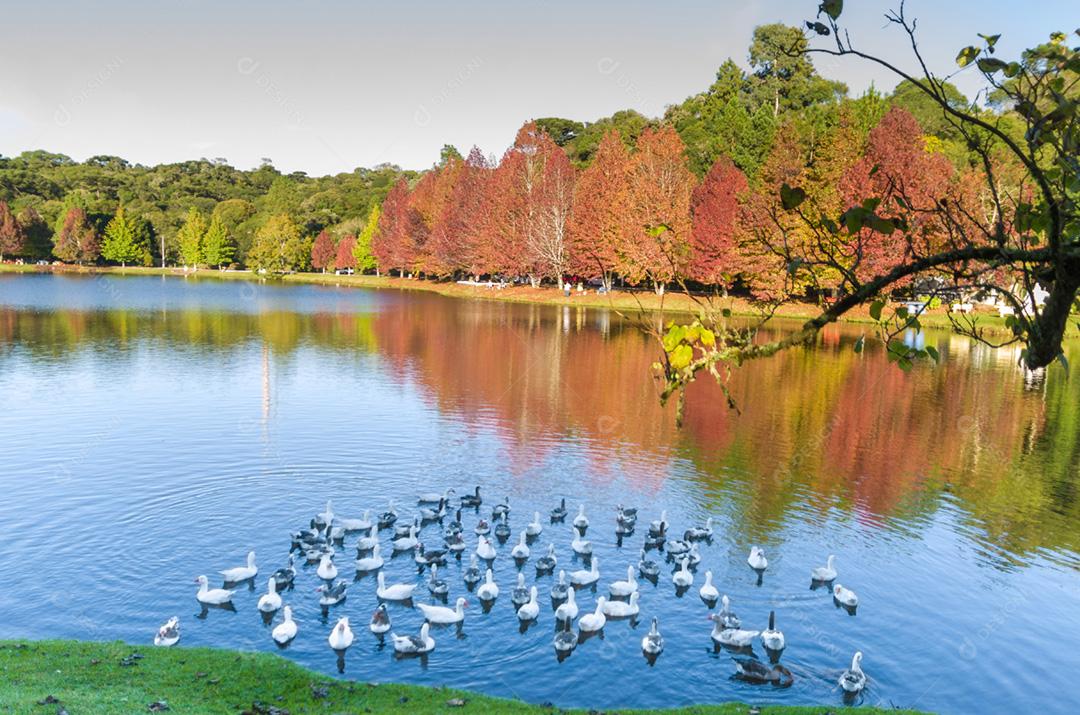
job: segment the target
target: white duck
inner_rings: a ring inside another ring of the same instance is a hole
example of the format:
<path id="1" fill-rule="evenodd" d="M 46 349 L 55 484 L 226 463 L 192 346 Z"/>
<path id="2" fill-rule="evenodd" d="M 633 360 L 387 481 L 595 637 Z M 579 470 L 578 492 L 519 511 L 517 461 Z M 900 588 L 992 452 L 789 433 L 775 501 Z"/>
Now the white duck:
<path id="1" fill-rule="evenodd" d="M 417 604 L 417 606 L 423 613 L 427 622 L 434 624 L 443 625 L 454 624 L 463 622 L 465 614 L 464 609 L 468 604 L 465 598 L 459 597 L 454 608 L 443 606 L 424 604 Z"/>
<path id="2" fill-rule="evenodd" d="M 764 571 L 768 565 L 764 550 L 756 546 L 752 546 L 748 557 L 747 562 L 751 568 L 757 571 Z"/>
<path id="3" fill-rule="evenodd" d="M 858 606 L 858 597 L 853 591 L 844 587 L 840 584 L 834 584 L 833 593 L 835 600 L 842 605 L 850 608 L 854 608 Z"/>
<path id="4" fill-rule="evenodd" d="M 290 606 L 286 605 L 283 609 L 283 621 L 274 628 L 271 633 L 272 638 L 278 645 L 285 645 L 294 639 L 298 630 L 297 625 L 293 618 L 292 610 Z"/>
<path id="5" fill-rule="evenodd" d="M 520 560 L 525 560 L 529 558 L 530 554 L 530 549 L 526 543 L 527 537 L 527 532 L 523 531 L 520 535 L 519 543 L 512 548 L 511 555 L 513 559 Z"/>
<path id="6" fill-rule="evenodd" d="M 778 652 L 784 650 L 786 643 L 783 632 L 775 628 L 775 611 L 770 611 L 769 622 L 768 628 L 761 633 L 761 639 L 763 644 L 766 649 Z"/>
<path id="7" fill-rule="evenodd" d="M 687 588 L 693 585 L 694 575 L 688 568 L 688 559 L 682 558 L 680 569 L 674 572 L 672 579 L 673 584 L 678 588 Z"/>
<path id="8" fill-rule="evenodd" d="M 709 604 L 714 604 L 720 597 L 718 590 L 713 584 L 712 580 L 713 576 L 711 570 L 705 571 L 705 582 L 698 592 L 702 600 Z"/>
<path id="9" fill-rule="evenodd" d="M 557 565 L 558 561 L 555 552 L 555 548 L 554 544 L 549 544 L 546 555 L 538 558 L 535 564 L 538 575 L 545 573 L 549 573 L 553 572 Z"/>
<path id="10" fill-rule="evenodd" d="M 268 580 L 267 589 L 267 593 L 261 596 L 257 603 L 257 608 L 260 612 L 267 613 L 272 613 L 281 608 L 282 602 L 281 596 L 276 592 L 276 580 L 272 577 Z"/>
<path id="11" fill-rule="evenodd" d="M 377 585 L 376 594 L 379 599 L 389 601 L 405 601 L 411 598 L 416 587 L 416 584 L 412 584 L 400 583 L 387 586 L 385 582 L 385 573 L 380 571 L 377 577 Z"/>
<path id="12" fill-rule="evenodd" d="M 315 518 L 315 523 L 318 527 L 322 527 L 330 525 L 333 522 L 334 516 L 332 505 L 332 501 L 328 500 L 326 504 L 325 511 L 317 514 Z"/>
<path id="13" fill-rule="evenodd" d="M 818 582 L 827 582 L 835 580 L 838 574 L 834 566 L 835 556 L 830 554 L 827 559 L 827 565 L 823 567 L 817 567 L 812 570 L 811 575 L 813 581 Z"/>
<path id="14" fill-rule="evenodd" d="M 849 669 L 845 671 L 839 678 L 838 683 L 843 690 L 848 693 L 857 693 L 864 689 L 867 682 L 867 677 L 861 668 L 862 653 L 857 651 L 854 655 Z"/>
<path id="15" fill-rule="evenodd" d="M 325 554 L 321 557 L 319 565 L 316 571 L 317 576 L 322 579 L 328 581 L 334 580 L 338 575 L 338 570 L 332 559 L 331 554 Z"/>
<path id="16" fill-rule="evenodd" d="M 588 586 L 596 583 L 599 579 L 599 558 L 592 558 L 590 570 L 577 570 L 569 574 L 570 583 L 575 586 Z"/>
<path id="17" fill-rule="evenodd" d="M 368 509 L 363 512 L 362 518 L 351 519 L 339 518 L 337 523 L 339 527 L 346 531 L 369 531 L 374 527 L 374 523 L 371 519 L 371 511 Z"/>
<path id="18" fill-rule="evenodd" d="M 418 636 L 406 635 L 408 636 L 399 636 L 391 633 L 394 650 L 400 654 L 422 654 L 427 653 L 433 650 L 435 646 L 435 641 L 430 635 L 430 626 L 426 621 L 421 627 Z"/>
<path id="19" fill-rule="evenodd" d="M 526 535 L 534 537 L 540 535 L 543 530 L 543 526 L 540 520 L 540 514 L 537 510 L 534 514 L 533 521 L 527 524 L 526 529 Z"/>
<path id="20" fill-rule="evenodd" d="M 246 565 L 225 570 L 220 572 L 223 578 L 226 583 L 238 583 L 252 578 L 257 574 L 258 570 L 255 561 L 255 551 L 250 551 L 247 556 Z"/>
<path id="21" fill-rule="evenodd" d="M 444 499 L 447 503 L 456 492 L 453 488 L 449 488 L 442 494 L 435 492 L 431 492 L 419 494 L 417 500 L 419 504 L 425 504 L 438 503 Z"/>
<path id="22" fill-rule="evenodd" d="M 585 513 L 585 505 L 583 503 L 579 505 L 579 510 L 572 523 L 578 530 L 585 529 L 589 526 L 589 521 Z"/>
<path id="23" fill-rule="evenodd" d="M 393 551 L 400 552 L 415 549 L 419 542 L 418 537 L 418 529 L 415 524 L 409 527 L 408 535 L 394 540 L 392 543 Z"/>
<path id="24" fill-rule="evenodd" d="M 494 560 L 497 556 L 497 552 L 489 539 L 480 535 L 476 552 L 477 556 L 481 559 L 488 561 Z"/>
<path id="25" fill-rule="evenodd" d="M 638 585 L 635 575 L 635 570 L 633 565 L 629 565 L 627 569 L 627 576 L 626 580 L 619 580 L 612 583 L 609 588 L 610 595 L 614 597 L 627 597 L 638 590 Z"/>
<path id="26" fill-rule="evenodd" d="M 653 617 L 650 630 L 642 639 L 641 646 L 643 651 L 649 655 L 658 655 L 663 651 L 664 645 L 663 638 L 658 629 L 658 619 Z"/>
<path id="27" fill-rule="evenodd" d="M 379 543 L 379 539 L 378 535 L 371 535 L 362 537 L 357 540 L 356 547 L 358 554 L 364 552 L 370 551 L 376 547 Z"/>
<path id="28" fill-rule="evenodd" d="M 536 620 L 539 614 L 538 593 L 537 587 L 535 585 L 530 588 L 530 598 L 528 602 L 524 604 L 518 609 L 517 614 L 519 621 L 526 622 Z"/>
<path id="29" fill-rule="evenodd" d="M 493 601 L 499 596 L 499 589 L 493 578 L 493 571 L 489 568 L 486 572 L 484 582 L 478 587 L 477 592 L 478 597 L 484 601 Z"/>
<path id="30" fill-rule="evenodd" d="M 511 593 L 511 601 L 516 608 L 528 602 L 529 598 L 529 591 L 526 585 L 524 573 L 518 572 L 517 577 L 517 584 Z"/>
<path id="31" fill-rule="evenodd" d="M 760 631 L 727 628 L 723 628 L 721 620 L 714 615 L 710 615 L 709 618 L 714 621 L 714 627 L 711 633 L 712 640 L 721 645 L 737 648 L 744 648 L 750 646 L 755 638 L 760 635 Z"/>
<path id="32" fill-rule="evenodd" d="M 368 630 L 378 636 L 380 636 L 390 630 L 390 615 L 386 610 L 386 603 L 380 603 L 378 608 L 371 615 L 371 620 L 368 624 Z"/>
<path id="33" fill-rule="evenodd" d="M 373 548 L 370 556 L 357 559 L 355 564 L 357 572 L 363 573 L 377 570 L 382 568 L 384 561 L 380 554 L 380 545 L 376 543 Z"/>
<path id="34" fill-rule="evenodd" d="M 630 595 L 629 602 L 610 600 L 605 600 L 603 609 L 606 616 L 612 618 L 630 618 L 638 615 L 640 609 L 638 604 L 640 592 L 634 592 Z"/>
<path id="35" fill-rule="evenodd" d="M 174 616 L 159 628 L 154 638 L 154 645 L 161 647 L 169 647 L 176 644 L 180 639 L 179 618 Z"/>
<path id="36" fill-rule="evenodd" d="M 572 621 L 577 618 L 579 611 L 576 601 L 575 590 L 569 589 L 566 595 L 566 600 L 557 607 L 555 613 L 555 617 L 557 621 Z"/>
<path id="37" fill-rule="evenodd" d="M 195 580 L 199 585 L 199 589 L 196 595 L 197 600 L 201 603 L 207 605 L 220 605 L 231 602 L 233 596 L 236 591 L 220 588 L 212 589 L 208 588 L 208 580 L 205 575 L 201 575 Z"/>
<path id="38" fill-rule="evenodd" d="M 343 651 L 349 648 L 352 644 L 354 639 L 354 635 L 349 625 L 349 620 L 347 616 L 342 616 L 338 621 L 328 637 L 328 642 L 331 648 L 336 651 Z"/>
<path id="39" fill-rule="evenodd" d="M 579 532 L 575 531 L 574 533 L 574 537 L 571 543 L 572 550 L 576 553 L 583 556 L 587 556 L 593 554 L 593 546 L 591 542 L 581 536 Z"/>
<path id="40" fill-rule="evenodd" d="M 597 599 L 596 608 L 594 612 L 585 614 L 581 616 L 578 622 L 579 629 L 583 632 L 593 632 L 601 630 L 606 623 L 606 617 L 604 609 L 607 599 L 602 596 Z"/>

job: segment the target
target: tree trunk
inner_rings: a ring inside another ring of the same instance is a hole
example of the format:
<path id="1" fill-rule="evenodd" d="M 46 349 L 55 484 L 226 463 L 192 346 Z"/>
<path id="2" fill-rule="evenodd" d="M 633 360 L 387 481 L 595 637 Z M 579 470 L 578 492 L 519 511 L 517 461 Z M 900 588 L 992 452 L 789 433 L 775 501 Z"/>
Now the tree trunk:
<path id="1" fill-rule="evenodd" d="M 659 296 L 663 296 L 665 291 L 665 284 L 661 282 L 655 282 L 654 289 L 655 293 Z"/>

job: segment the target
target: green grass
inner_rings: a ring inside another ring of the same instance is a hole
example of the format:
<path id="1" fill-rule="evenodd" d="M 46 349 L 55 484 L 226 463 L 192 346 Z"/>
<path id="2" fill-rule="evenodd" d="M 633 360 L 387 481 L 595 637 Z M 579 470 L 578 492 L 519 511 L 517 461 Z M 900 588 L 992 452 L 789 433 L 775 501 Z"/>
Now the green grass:
<path id="1" fill-rule="evenodd" d="M 272 712 L 307 713 L 556 713 L 558 709 L 449 689 L 393 684 L 372 684 L 334 679 L 308 670 L 284 658 L 268 653 L 250 653 L 202 648 L 172 648 L 136 647 L 118 642 L 102 643 L 75 641 L 0 641 L 0 713 L 54 714 L 62 708 L 72 715 L 105 715 L 150 712 L 149 704 L 164 701 L 172 713 L 268 713 Z M 672 714 L 745 715 L 751 711 L 750 705 L 730 703 L 667 710 Z M 769 705 L 758 708 L 762 715 L 822 715 L 841 707 L 794 707 Z M 887 711 L 870 708 L 842 708 L 843 714 L 867 714 Z M 137 652 L 142 658 L 128 658 Z M 914 712 L 889 710 L 894 713 Z"/>

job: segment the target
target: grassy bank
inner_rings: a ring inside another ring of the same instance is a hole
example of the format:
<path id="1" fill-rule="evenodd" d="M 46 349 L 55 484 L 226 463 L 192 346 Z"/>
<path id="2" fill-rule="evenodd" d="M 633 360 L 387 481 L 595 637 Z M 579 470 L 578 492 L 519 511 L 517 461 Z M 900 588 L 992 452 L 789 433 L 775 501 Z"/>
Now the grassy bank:
<path id="1" fill-rule="evenodd" d="M 164 703 L 174 713 L 342 713 L 346 712 L 453 713 L 561 713 L 552 705 L 534 705 L 449 689 L 391 684 L 373 684 L 333 679 L 308 670 L 274 654 L 238 652 L 203 648 L 172 648 L 134 647 L 120 642 L 98 643 L 75 641 L 0 641 L 0 713 L 57 713 L 107 715 L 154 711 L 151 704 Z M 730 703 L 665 710 L 671 714 L 744 715 L 751 712 L 750 705 Z M 754 709 L 764 715 L 820 715 L 833 709 L 824 707 L 794 707 L 769 705 Z M 910 713 L 914 711 L 844 708 L 843 713 L 866 715 L 879 712 Z"/>
<path id="2" fill-rule="evenodd" d="M 696 313 L 701 309 L 696 301 L 683 293 L 669 293 L 661 298 L 651 291 L 615 291 L 609 295 L 597 295 L 595 291 L 565 296 L 554 287 L 533 288 L 528 286 L 514 286 L 501 289 L 464 285 L 451 281 L 439 281 L 368 275 L 341 275 L 314 273 L 297 273 L 274 279 L 283 283 L 341 286 L 375 289 L 420 290 L 458 298 L 505 301 L 520 303 L 613 309 L 634 314 L 638 310 Z M 0 264 L 0 273 L 56 272 L 82 274 L 147 275 L 166 275 L 215 280 L 262 280 L 251 271 L 220 271 L 211 269 L 189 274 L 178 268 L 159 268 L 102 266 L 82 267 L 68 265 L 41 267 L 30 265 Z M 807 319 L 818 314 L 817 306 L 810 303 L 794 303 L 781 307 L 776 316 L 794 321 Z M 728 307 L 733 315 L 751 317 L 759 314 L 749 302 L 741 298 L 730 298 L 716 303 L 716 307 Z M 992 313 L 979 313 L 979 325 L 989 334 L 1000 335 L 1008 333 L 1004 320 Z M 927 327 L 950 329 L 951 325 L 944 308 L 922 315 L 921 322 Z M 857 323 L 872 323 L 866 305 L 849 312 L 840 322 Z M 1066 337 L 1079 337 L 1080 331 L 1071 322 Z"/>

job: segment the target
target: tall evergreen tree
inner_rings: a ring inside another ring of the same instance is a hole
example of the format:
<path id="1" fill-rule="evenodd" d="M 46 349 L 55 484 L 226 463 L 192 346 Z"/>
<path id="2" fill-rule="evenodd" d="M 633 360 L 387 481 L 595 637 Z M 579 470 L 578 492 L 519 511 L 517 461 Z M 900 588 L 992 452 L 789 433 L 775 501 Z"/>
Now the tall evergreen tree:
<path id="1" fill-rule="evenodd" d="M 381 205 L 377 203 L 372 206 L 366 223 L 356 240 L 353 252 L 357 272 L 362 273 L 373 269 L 377 271 L 377 264 L 372 249 L 373 240 L 378 229 L 381 212 Z"/>
<path id="2" fill-rule="evenodd" d="M 197 270 L 199 263 L 203 256 L 203 248 L 207 227 L 206 220 L 198 209 L 191 207 L 184 223 L 177 235 L 178 248 L 181 261 L 185 267 L 191 266 L 192 270 Z"/>
<path id="3" fill-rule="evenodd" d="M 211 266 L 220 267 L 231 262 L 235 252 L 235 245 L 219 213 L 215 211 L 205 232 L 203 244 L 203 260 Z"/>
<path id="4" fill-rule="evenodd" d="M 141 240 L 146 238 L 145 232 L 140 232 L 136 221 L 126 215 L 124 206 L 120 203 L 115 214 L 106 227 L 101 250 L 102 257 L 109 261 L 115 262 L 125 266 L 129 263 L 144 262 L 149 255 L 149 245 L 141 245 Z"/>

